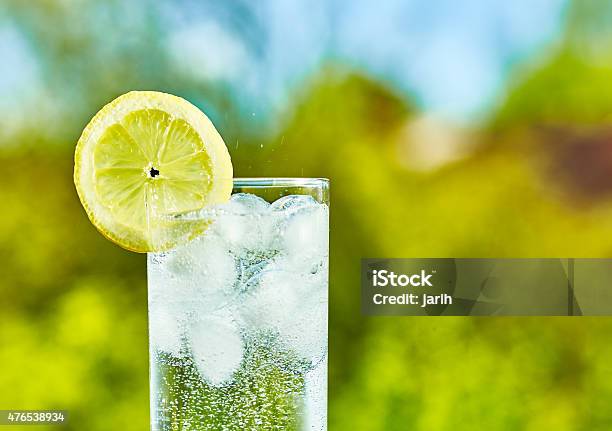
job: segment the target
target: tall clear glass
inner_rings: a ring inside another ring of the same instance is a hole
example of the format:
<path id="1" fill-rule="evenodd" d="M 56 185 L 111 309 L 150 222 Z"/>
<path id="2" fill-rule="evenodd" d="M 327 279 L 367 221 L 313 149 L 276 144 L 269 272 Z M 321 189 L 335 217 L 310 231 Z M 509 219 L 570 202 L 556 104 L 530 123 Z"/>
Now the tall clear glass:
<path id="1" fill-rule="evenodd" d="M 148 266 L 151 409 L 152 431 L 228 430 L 325 430 L 327 413 L 327 350 L 329 182 L 325 179 L 279 178 L 234 179 L 232 196 L 229 202 L 188 215 L 189 220 L 201 222 L 201 234 L 191 241 L 166 252 L 148 255 Z"/>

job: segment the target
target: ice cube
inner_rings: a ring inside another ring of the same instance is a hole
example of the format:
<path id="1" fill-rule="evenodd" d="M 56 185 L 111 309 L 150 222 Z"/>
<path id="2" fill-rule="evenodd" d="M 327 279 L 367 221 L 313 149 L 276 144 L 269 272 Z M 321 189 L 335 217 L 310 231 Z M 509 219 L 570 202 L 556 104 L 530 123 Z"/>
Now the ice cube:
<path id="1" fill-rule="evenodd" d="M 304 254 L 320 256 L 325 256 L 328 245 L 328 219 L 326 205 L 318 205 L 303 208 L 287 219 L 282 233 L 284 246 L 289 254 Z"/>
<path id="2" fill-rule="evenodd" d="M 271 264 L 259 275 L 258 286 L 249 294 L 241 307 L 241 312 L 248 329 L 276 333 L 284 346 L 301 358 L 308 360 L 314 365 L 325 355 L 327 342 L 327 274 L 321 273 L 315 275 L 286 271 L 289 264 L 285 259 L 278 259 Z"/>
<path id="3" fill-rule="evenodd" d="M 190 343 L 194 361 L 200 374 L 204 380 L 213 385 L 218 386 L 231 380 L 232 375 L 239 367 L 242 361 L 244 350 L 243 341 L 237 324 L 233 318 L 232 313 L 227 309 L 198 319 L 191 327 L 189 334 Z"/>
<path id="4" fill-rule="evenodd" d="M 226 307 L 231 299 L 232 291 L 236 276 L 236 269 L 234 260 L 226 243 L 216 236 L 204 234 L 190 243 L 176 250 L 175 259 L 186 262 L 180 266 L 180 271 L 175 271 L 174 275 L 178 286 L 174 288 L 177 296 L 173 302 L 177 302 L 181 306 L 185 307 L 186 312 L 198 314 L 206 313 Z"/>
<path id="5" fill-rule="evenodd" d="M 284 322 L 284 326 L 280 328 L 280 334 L 290 351 L 294 352 L 299 357 L 308 360 L 313 367 L 320 362 L 327 352 L 327 297 L 320 292 L 319 293 L 313 292 L 312 298 L 308 298 L 303 301 L 299 311 L 292 316 L 290 320 Z"/>
<path id="6" fill-rule="evenodd" d="M 152 301 L 149 305 L 149 333 L 151 345 L 153 349 L 167 353 L 176 357 L 180 356 L 184 331 L 184 327 L 182 317 L 177 315 L 170 309 L 164 306 L 164 304 Z"/>
<path id="7" fill-rule="evenodd" d="M 251 281 L 258 284 L 256 290 L 249 293 L 241 306 L 243 319 L 247 325 L 255 329 L 278 331 L 286 325 L 286 320 L 299 310 L 299 293 L 295 288 L 295 278 L 294 274 L 284 271 L 272 269 L 268 269 L 254 276 L 257 280 Z"/>
<path id="8" fill-rule="evenodd" d="M 185 301 L 190 301 L 193 296 L 192 285 L 189 281 L 193 278 L 195 265 L 194 257 L 190 250 L 193 244 L 189 244 L 178 247 L 170 252 L 156 254 L 152 263 L 149 257 L 148 271 L 149 293 L 155 300 L 162 301 L 166 303 L 177 303 Z"/>
<path id="9" fill-rule="evenodd" d="M 219 238 L 205 235 L 191 242 L 166 253 L 150 257 L 148 268 L 149 288 L 149 302 L 151 310 L 151 338 L 160 337 L 160 343 L 170 353 L 176 353 L 182 332 L 175 325 L 187 326 L 199 316 L 226 307 L 231 303 L 236 275 L 235 263 L 226 246 Z"/>
<path id="10" fill-rule="evenodd" d="M 281 198 L 272 203 L 270 207 L 272 211 L 282 212 L 284 213 L 296 211 L 302 208 L 317 205 L 317 201 L 311 196 L 307 195 L 289 195 Z"/>
<path id="11" fill-rule="evenodd" d="M 175 265 L 174 256 L 170 253 L 159 253 L 157 254 L 148 254 L 147 274 L 149 295 L 155 298 L 171 296 L 175 294 L 174 290 L 177 287 L 175 283 L 176 279 L 175 275 L 175 271 L 173 267 Z"/>
<path id="12" fill-rule="evenodd" d="M 181 283 L 167 267 L 169 256 L 165 253 L 148 255 L 148 263 L 147 268 L 148 274 L 149 332 L 152 348 L 178 356 L 180 349 L 186 315 L 184 308 L 178 305 L 183 299 L 181 289 Z"/>
<path id="13" fill-rule="evenodd" d="M 237 259 L 237 283 L 236 288 L 238 294 L 244 294 L 250 292 L 259 285 L 262 274 L 268 266 L 272 257 L 274 257 L 270 254 L 262 253 L 253 253 L 242 256 Z"/>
<path id="14" fill-rule="evenodd" d="M 275 208 L 278 213 L 282 207 L 281 217 L 278 218 L 276 231 L 278 232 L 277 245 L 279 252 L 293 262 L 292 265 L 301 271 L 316 272 L 327 261 L 329 243 L 328 234 L 328 206 L 316 203 L 311 196 L 289 196 L 278 201 L 273 205 L 285 200 Z"/>
<path id="15" fill-rule="evenodd" d="M 227 209 L 234 214 L 249 214 L 266 212 L 270 205 L 267 201 L 255 195 L 246 193 L 236 193 L 231 196 Z"/>
<path id="16" fill-rule="evenodd" d="M 229 202 L 219 207 L 220 213 L 212 227 L 213 232 L 220 237 L 224 239 L 229 246 L 232 252 L 237 255 L 242 255 L 249 251 L 258 250 L 263 250 L 268 249 L 271 235 L 270 225 L 269 206 L 268 202 L 252 194 L 239 193 L 232 196 Z"/>

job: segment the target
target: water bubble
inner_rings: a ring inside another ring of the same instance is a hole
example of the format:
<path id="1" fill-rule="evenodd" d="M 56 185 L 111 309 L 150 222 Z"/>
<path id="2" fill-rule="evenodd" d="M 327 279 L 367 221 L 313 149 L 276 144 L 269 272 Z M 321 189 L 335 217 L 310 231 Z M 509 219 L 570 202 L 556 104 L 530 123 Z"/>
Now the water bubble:
<path id="1" fill-rule="evenodd" d="M 327 429 L 326 423 L 327 411 L 327 356 L 316 367 L 308 372 L 305 376 L 305 399 L 306 405 L 304 423 L 304 429 L 315 431 L 323 431 Z"/>

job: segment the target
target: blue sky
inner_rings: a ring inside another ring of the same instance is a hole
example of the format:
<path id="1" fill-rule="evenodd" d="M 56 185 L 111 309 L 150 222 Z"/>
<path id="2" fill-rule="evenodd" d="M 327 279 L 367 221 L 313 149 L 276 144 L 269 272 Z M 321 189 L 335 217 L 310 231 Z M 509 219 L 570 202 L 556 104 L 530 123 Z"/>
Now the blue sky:
<path id="1" fill-rule="evenodd" d="M 425 110 L 462 123 L 481 120 L 502 95 L 510 70 L 518 63 L 535 59 L 558 41 L 563 27 L 566 0 L 519 0 L 510 2 L 482 0 L 379 0 L 337 0 L 333 1 L 311 0 L 264 0 L 241 11 L 243 19 L 232 19 L 231 9 L 242 2 L 228 2 L 226 7 L 210 7 L 186 0 L 182 9 L 176 10 L 169 22 L 175 47 L 194 45 L 190 50 L 177 50 L 179 63 L 188 65 L 199 58 L 199 64 L 189 68 L 202 74 L 202 79 L 218 79 L 228 81 L 246 104 L 265 111 L 283 107 L 295 89 L 327 59 L 340 60 L 391 84 Z M 201 43 L 193 40 L 217 40 L 221 43 Z M 186 44 L 180 34 L 187 35 L 192 41 Z"/>
<path id="2" fill-rule="evenodd" d="M 510 73 L 517 64 L 535 61 L 556 45 L 562 32 L 566 0 L 519 0 L 513 1 L 457 0 L 261 0 L 253 3 L 242 0 L 213 1 L 179 0 L 156 2 L 149 0 L 133 0 L 128 14 L 122 9 L 112 17 L 122 29 L 137 28 L 143 24 L 139 11 L 154 5 L 161 31 L 161 42 L 176 63 L 177 74 L 189 74 L 194 79 L 229 86 L 236 102 L 250 115 L 265 118 L 284 112 L 291 103 L 291 96 L 328 60 L 343 62 L 389 84 L 422 109 L 460 123 L 472 123 L 484 119 L 502 96 Z M 0 101 L 0 110 L 15 112 L 26 105 L 37 92 L 58 95 L 58 88 L 45 89 L 44 70 L 37 52 L 13 20 L 8 17 L 0 21 Z M 102 41 L 105 49 L 112 49 L 112 36 Z M 95 20 L 95 4 L 84 19 Z"/>

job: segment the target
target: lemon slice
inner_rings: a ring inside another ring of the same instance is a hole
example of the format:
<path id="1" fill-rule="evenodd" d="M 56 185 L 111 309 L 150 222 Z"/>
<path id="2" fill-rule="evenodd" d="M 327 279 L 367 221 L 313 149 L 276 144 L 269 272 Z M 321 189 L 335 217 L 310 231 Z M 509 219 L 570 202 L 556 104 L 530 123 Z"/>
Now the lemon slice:
<path id="1" fill-rule="evenodd" d="M 202 232 L 206 224 L 200 220 L 180 221 L 170 215 L 194 211 L 228 200 L 231 194 L 233 170 L 229 153 L 221 137 L 209 119 L 197 108 L 182 98 L 168 94 L 149 91 L 133 91 L 119 97 L 102 108 L 85 128 L 76 146 L 74 180 L 79 197 L 91 221 L 102 234 L 124 248 L 138 252 L 148 252 L 165 250 Z"/>

